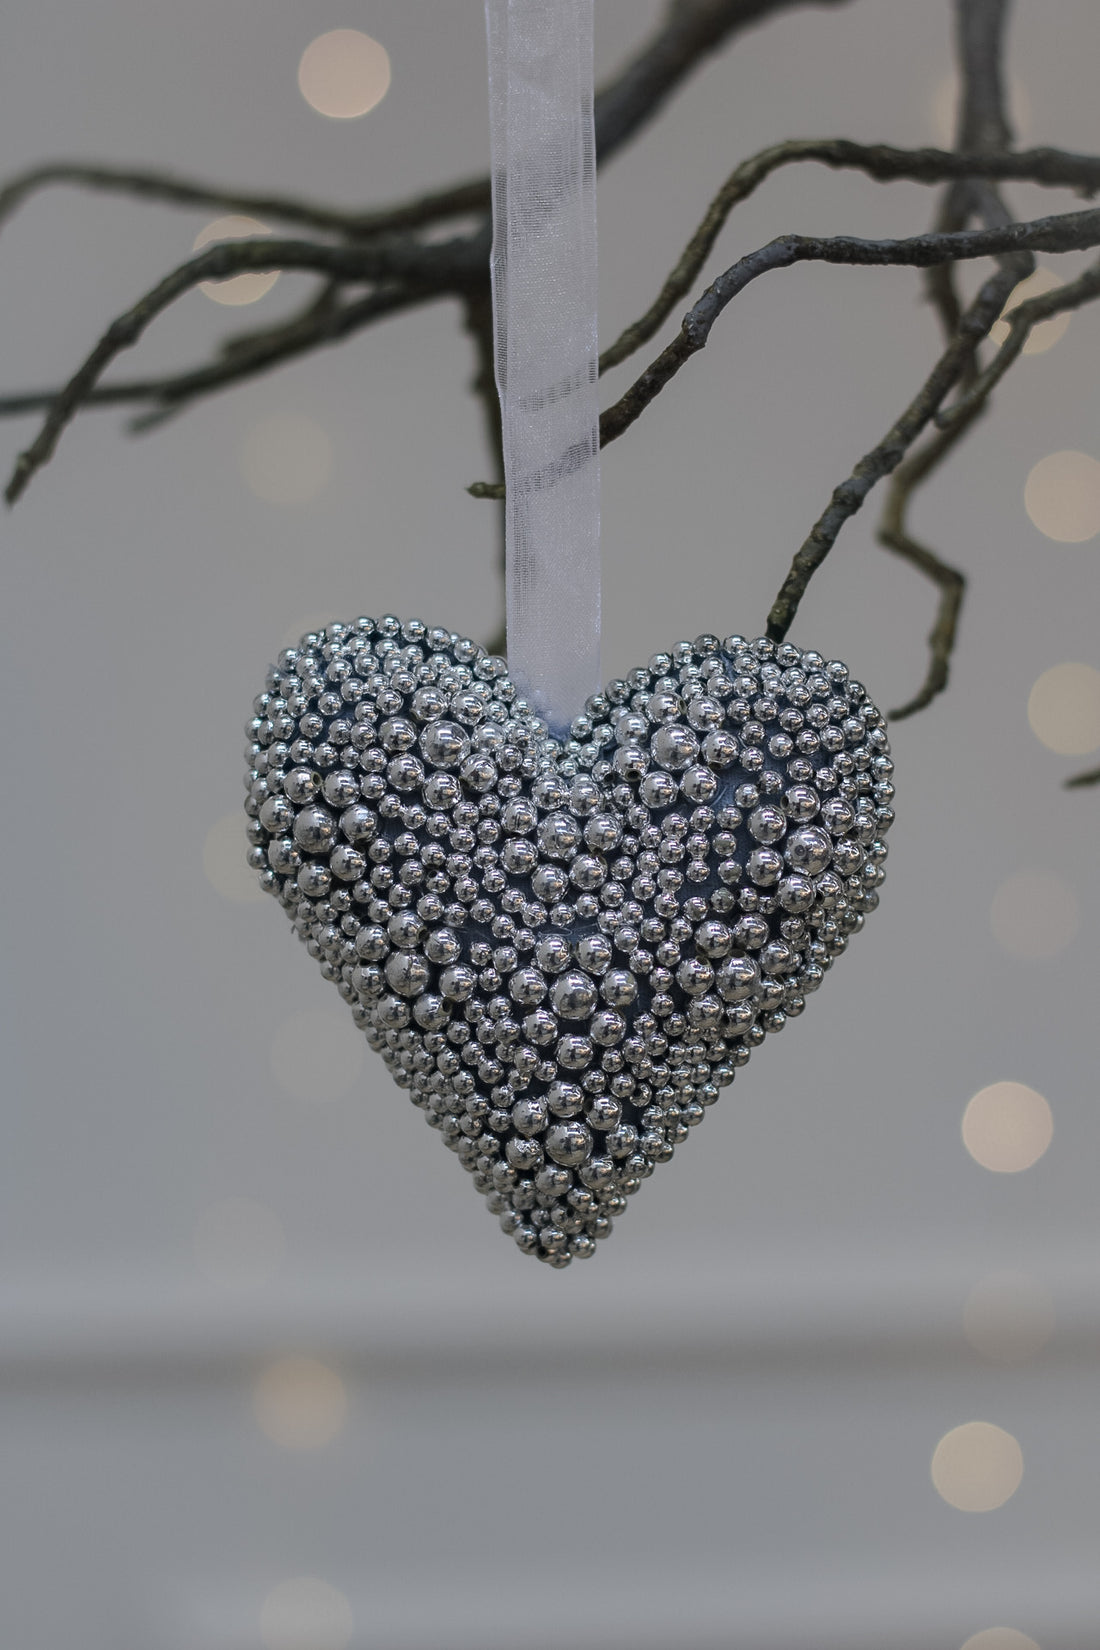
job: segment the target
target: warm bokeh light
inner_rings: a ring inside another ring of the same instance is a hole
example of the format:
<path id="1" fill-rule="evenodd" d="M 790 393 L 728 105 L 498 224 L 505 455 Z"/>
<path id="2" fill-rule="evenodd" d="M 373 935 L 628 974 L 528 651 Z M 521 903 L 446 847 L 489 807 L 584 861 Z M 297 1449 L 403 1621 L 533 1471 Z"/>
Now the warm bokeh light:
<path id="1" fill-rule="evenodd" d="M 1036 681 L 1029 696 L 1027 709 L 1030 726 L 1039 740 L 1051 750 L 1063 755 L 1083 755 L 1100 748 L 1100 671 L 1085 663 L 1065 662 L 1047 669 Z"/>
<path id="2" fill-rule="evenodd" d="M 307 103 L 319 113 L 335 119 L 350 119 L 360 117 L 375 107 L 386 94 L 391 82 L 391 63 L 385 48 L 376 40 L 359 30 L 339 28 L 316 37 L 303 51 L 298 70 L 298 85 Z"/>
<path id="3" fill-rule="evenodd" d="M 1048 1103 L 1042 1095 L 1024 1084 L 1001 1080 L 982 1089 L 969 1100 L 962 1119 L 962 1138 L 968 1152 L 983 1168 L 1000 1173 L 1016 1173 L 1031 1167 L 1048 1150 L 1053 1134 L 1053 1117 Z"/>
<path id="4" fill-rule="evenodd" d="M 1065 284 L 1054 271 L 1041 266 L 1015 288 L 1002 312 L 1002 317 L 1007 316 L 1023 302 L 1059 288 Z M 1060 340 L 1070 324 L 1070 312 L 1064 311 L 1039 322 L 1031 328 L 1023 348 L 1024 355 L 1041 354 Z M 1008 321 L 1002 318 L 995 322 L 990 332 L 990 337 L 999 347 L 1009 335 Z"/>
<path id="5" fill-rule="evenodd" d="M 959 80 L 957 72 L 953 69 L 942 76 L 935 87 L 928 105 L 932 132 L 937 146 L 946 149 L 954 148 L 959 95 Z M 1032 127 L 1032 110 L 1030 97 L 1023 82 L 1014 74 L 1009 79 L 1009 94 L 1010 118 L 1016 139 L 1026 139 Z"/>
<path id="6" fill-rule="evenodd" d="M 1065 879 L 1051 872 L 1035 870 L 1023 870 L 1009 876 L 998 888 L 991 903 L 990 922 L 994 937 L 1003 948 L 1020 959 L 1039 960 L 1050 958 L 1066 947 L 1076 935 L 1080 922 L 1079 904 L 1073 889 Z"/>
<path id="7" fill-rule="evenodd" d="M 1019 1443 L 1010 1433 L 991 1423 L 973 1421 L 951 1429 L 937 1444 L 931 1463 L 931 1476 L 936 1490 L 947 1503 L 962 1511 L 974 1512 L 991 1511 L 1001 1506 L 1017 1491 L 1023 1475 L 1023 1459 Z"/>
<path id="8" fill-rule="evenodd" d="M 322 1447 L 332 1441 L 343 1427 L 347 1413 L 347 1396 L 344 1382 L 334 1369 L 312 1357 L 288 1356 L 270 1363 L 259 1375 L 253 1391 L 253 1406 L 258 1425 L 270 1440 L 288 1450 L 308 1450 Z"/>
<path id="9" fill-rule="evenodd" d="M 199 291 L 220 304 L 234 306 L 247 305 L 260 299 L 274 286 L 279 274 L 278 270 L 248 272 L 218 280 L 200 282 Z M 194 240 L 193 250 L 198 251 L 210 244 L 229 240 L 259 238 L 270 235 L 269 227 L 251 217 L 240 215 L 229 215 L 214 220 L 203 228 Z"/>
<path id="10" fill-rule="evenodd" d="M 205 875 L 218 894 L 231 901 L 249 903 L 263 898 L 257 875 L 246 863 L 248 848 L 245 832 L 246 819 L 242 811 L 236 810 L 219 819 L 209 828 L 204 839 L 202 861 Z"/>
<path id="11" fill-rule="evenodd" d="M 1049 1341 L 1055 1325 L 1054 1309 L 1048 1293 L 1036 1279 L 1025 1273 L 1005 1271 L 990 1274 L 975 1285 L 965 1303 L 963 1321 L 965 1335 L 972 1347 L 982 1355 L 1000 1363 L 1018 1363 L 1034 1355 Z"/>
<path id="12" fill-rule="evenodd" d="M 326 1581 L 313 1577 L 298 1577 L 282 1581 L 267 1595 L 260 1612 L 260 1634 L 265 1650 L 346 1650 L 355 1628 L 350 1603 L 344 1594 Z"/>
<path id="13" fill-rule="evenodd" d="M 194 1237 L 195 1258 L 200 1268 L 209 1278 L 222 1282 L 246 1282 L 269 1276 L 277 1267 L 285 1252 L 285 1238 L 277 1215 L 263 1204 L 243 1197 L 232 1197 L 205 1208 L 197 1222 Z"/>
<path id="14" fill-rule="evenodd" d="M 316 420 L 300 414 L 275 414 L 261 420 L 248 431 L 240 451 L 240 469 L 246 484 L 257 498 L 277 505 L 291 505 L 309 502 L 325 488 L 332 474 L 332 446 L 326 431 Z"/>
<path id="15" fill-rule="evenodd" d="M 967 1639 L 959 1650 L 1040 1650 L 1040 1646 L 1031 1638 L 1023 1633 L 1008 1627 L 994 1627 L 980 1631 Z"/>
<path id="16" fill-rule="evenodd" d="M 271 1042 L 270 1069 L 275 1081 L 293 1098 L 321 1101 L 340 1097 L 352 1087 L 364 1067 L 366 1047 L 364 1036 L 351 1019 L 325 1010 L 309 1010 L 290 1016 L 279 1028 Z"/>
<path id="17" fill-rule="evenodd" d="M 1061 543 L 1084 543 L 1100 533 L 1100 460 L 1074 449 L 1050 453 L 1034 465 L 1027 478 L 1024 494 L 1025 509 L 1034 526 L 1046 537 Z"/>

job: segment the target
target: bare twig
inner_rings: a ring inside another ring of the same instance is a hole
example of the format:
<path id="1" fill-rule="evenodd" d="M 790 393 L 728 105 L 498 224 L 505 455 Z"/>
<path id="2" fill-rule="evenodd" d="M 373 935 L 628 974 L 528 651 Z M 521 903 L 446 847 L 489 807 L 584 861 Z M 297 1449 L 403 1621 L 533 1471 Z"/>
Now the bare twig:
<path id="1" fill-rule="evenodd" d="M 991 255 L 1012 258 L 1013 277 L 1001 300 L 1031 271 L 1031 249 L 1071 251 L 1100 243 L 1100 209 L 1008 224 L 980 230 L 927 234 L 904 240 L 869 241 L 850 237 L 825 238 L 784 235 L 738 261 L 711 285 L 684 318 L 678 335 L 615 404 L 603 411 L 600 422 L 601 446 L 606 446 L 625 432 L 692 356 L 705 346 L 713 325 L 730 301 L 761 274 L 808 260 L 851 265 L 927 266 Z M 955 332 L 963 347 L 955 369 L 927 416 L 935 412 L 944 397 L 971 368 L 974 351 L 997 317 L 996 312 L 979 331 L 972 320 L 961 319 Z M 475 498 L 498 499 L 504 495 L 501 484 L 477 482 L 467 489 Z M 876 479 L 890 472 L 902 456 L 901 452 Z M 929 421 L 923 418 L 913 436 Z"/>
<path id="2" fill-rule="evenodd" d="M 314 231 L 353 238 L 366 234 L 406 230 L 487 207 L 487 180 L 477 179 L 475 203 L 469 205 L 470 184 L 454 187 L 375 214 L 363 214 L 294 197 L 235 189 L 154 170 L 60 161 L 33 168 L 11 180 L 0 192 L 0 226 L 31 196 L 49 186 L 65 185 L 179 206 L 211 208 L 250 215 Z"/>
<path id="3" fill-rule="evenodd" d="M 939 590 L 936 615 L 928 637 L 929 661 L 924 681 L 915 695 L 902 705 L 888 712 L 890 721 L 905 718 L 924 708 L 946 687 L 966 585 L 965 576 L 912 536 L 907 529 L 907 511 L 913 490 L 941 459 L 943 436 L 938 436 L 900 465 L 892 477 L 877 535 L 878 541 L 927 577 Z"/>
<path id="4" fill-rule="evenodd" d="M 960 377 L 972 353 L 993 324 L 1020 275 L 1019 269 L 1000 269 L 986 280 L 979 294 L 962 319 L 957 335 L 943 354 L 920 391 L 880 443 L 859 461 L 849 478 L 834 490 L 830 503 L 795 556 L 769 614 L 766 633 L 775 640 L 782 640 L 787 634 L 812 576 L 825 560 L 845 522 L 856 513 L 874 484 L 894 471 Z"/>
<path id="5" fill-rule="evenodd" d="M 357 211 L 263 191 L 239 190 L 149 169 L 92 165 L 62 160 L 32 168 L 11 180 L 0 192 L 0 225 L 33 194 L 53 185 L 67 185 L 179 206 L 224 209 L 357 240 L 489 212 L 491 184 L 487 175 L 465 180 L 387 207 Z M 847 0 L 671 0 L 661 24 L 639 52 L 596 93 L 594 112 L 599 159 L 607 159 L 645 125 L 704 57 L 721 48 L 729 39 L 773 13 L 804 4 L 841 5 Z"/>
<path id="6" fill-rule="evenodd" d="M 230 189 L 150 171 L 58 162 L 26 172 L 0 192 L 0 221 L 37 190 L 58 182 L 159 200 L 175 205 L 219 207 L 245 211 L 368 245 L 371 254 L 359 259 L 359 247 L 311 247 L 266 241 L 262 251 L 230 252 L 214 247 L 215 262 L 172 275 L 119 320 L 74 378 L 60 390 L 12 396 L 0 404 L 0 415 L 50 407 L 46 425 L 32 448 L 19 460 L 7 494 L 11 502 L 54 449 L 59 433 L 78 407 L 147 399 L 160 404 L 133 423 L 147 429 L 198 396 L 259 371 L 341 334 L 322 319 L 294 317 L 282 326 L 246 336 L 235 345 L 233 366 L 224 359 L 181 375 L 99 388 L 97 381 L 105 363 L 141 332 L 150 303 L 156 311 L 198 279 L 242 269 L 309 268 L 338 280 L 385 280 L 403 275 L 414 289 L 403 296 L 409 302 L 425 301 L 433 295 L 465 294 L 487 283 L 488 227 L 484 221 L 470 234 L 441 246 L 406 233 L 456 216 L 486 213 L 489 205 L 489 179 L 470 180 L 388 208 L 360 213 L 275 194 Z M 595 104 L 597 148 L 603 160 L 634 136 L 703 58 L 770 13 L 809 3 L 838 6 L 847 0 L 669 0 L 662 22 L 634 58 L 597 93 Z M 348 304 L 340 313 L 347 332 L 378 314 Z M 397 307 L 396 294 L 388 293 L 386 307 Z"/>
<path id="7" fill-rule="evenodd" d="M 775 13 L 806 4 L 833 6 L 846 4 L 848 0 L 668 0 L 662 21 L 654 35 L 622 70 L 596 93 L 594 109 L 596 144 L 600 161 L 605 161 L 653 117 L 672 93 L 705 57 L 719 50 L 737 35 Z"/>
<path id="8" fill-rule="evenodd" d="M 965 576 L 910 532 L 907 518 L 915 490 L 942 464 L 986 404 L 985 398 L 971 401 L 971 392 L 979 371 L 976 349 L 960 374 L 958 406 L 963 408 L 949 429 L 942 428 L 900 466 L 892 478 L 877 533 L 879 543 L 921 571 L 938 589 L 937 610 L 928 638 L 929 654 L 924 680 L 914 696 L 890 714 L 895 721 L 925 708 L 947 685 L 965 591 Z M 961 78 L 955 149 L 962 155 L 978 154 L 984 162 L 1010 163 L 1016 158 L 1007 153 L 1012 138 L 1005 105 L 1002 59 L 1008 0 L 956 0 L 956 50 Z M 984 165 L 973 165 L 968 178 L 954 181 L 945 193 L 935 227 L 940 232 L 963 230 L 974 213 L 988 226 L 1006 224 L 1011 218 Z M 928 272 L 926 286 L 948 341 L 958 333 L 961 311 L 954 265 Z M 1005 273 L 1029 274 L 1031 265 L 1001 259 Z"/>
<path id="9" fill-rule="evenodd" d="M 155 405 L 129 420 L 126 428 L 133 434 L 145 433 L 176 417 L 197 399 L 259 375 L 300 355 L 343 341 L 374 322 L 440 296 L 434 289 L 396 283 L 382 284 L 363 297 L 341 304 L 312 305 L 285 326 L 254 334 L 245 348 L 244 340 L 236 340 L 231 350 L 226 345 L 224 358 L 205 367 L 163 379 L 147 381 L 145 387 Z M 95 404 L 98 394 L 108 395 L 112 389 L 141 387 L 117 385 L 95 389 L 83 405 Z"/>
<path id="10" fill-rule="evenodd" d="M 179 296 L 205 280 L 222 278 L 246 270 L 303 269 L 365 280 L 402 276 L 458 294 L 463 292 L 462 261 L 455 258 L 452 242 L 439 246 L 396 240 L 363 247 L 327 246 L 316 243 L 272 240 L 227 242 L 210 247 L 178 268 L 111 324 L 80 369 L 53 401 L 37 439 L 18 459 L 5 495 L 9 504 L 17 500 L 35 472 L 50 459 L 65 428 L 116 355 L 135 344 L 151 322 Z"/>
<path id="11" fill-rule="evenodd" d="M 729 212 L 779 166 L 810 159 L 832 167 L 858 169 L 879 180 L 941 181 L 967 168 L 1084 190 L 1100 186 L 1100 158 L 1045 148 L 1014 155 L 968 156 L 932 149 L 906 151 L 883 145 L 866 146 L 835 139 L 790 140 L 749 158 L 727 180 L 652 307 L 603 354 L 601 369 L 617 364 L 655 332 L 702 265 Z M 244 333 L 221 344 L 221 360 L 180 374 L 95 387 L 81 404 L 90 407 L 149 400 L 163 405 L 131 422 L 131 430 L 150 429 L 201 396 L 262 372 L 318 346 L 338 340 L 382 315 L 438 295 L 434 287 L 424 286 L 403 294 L 389 288 L 380 298 L 338 307 L 334 300 L 339 278 L 332 275 L 320 301 L 312 301 L 302 313 L 278 325 Z M 223 194 L 215 196 L 208 186 L 166 180 L 155 175 L 88 168 L 86 176 L 121 180 L 120 185 L 154 193 L 163 184 L 167 197 L 252 208 L 269 216 L 299 217 L 320 227 L 341 227 L 350 234 L 367 219 L 277 198 Z M 0 397 L 0 417 L 45 409 L 58 398 L 58 388 Z M 410 204 L 408 222 L 417 221 L 421 205 L 442 200 L 442 192 Z M 471 487 L 474 496 L 500 497 L 498 482 Z M 395 224 L 396 210 L 375 215 L 374 224 Z M 35 177 L 70 176 L 64 169 L 42 168 Z M 950 265 L 941 265 L 936 272 L 949 278 Z"/>
<path id="12" fill-rule="evenodd" d="M 684 318 L 678 335 L 601 419 L 601 441 L 605 445 L 619 436 L 629 427 L 690 358 L 705 346 L 713 325 L 728 303 L 761 274 L 808 260 L 855 265 L 891 265 L 923 267 L 986 256 L 1035 250 L 1058 251 L 1077 250 L 1100 244 L 1100 210 L 1092 209 L 987 229 L 927 234 L 901 240 L 864 240 L 851 237 L 821 238 L 787 234 L 741 259 L 716 279 Z"/>
<path id="13" fill-rule="evenodd" d="M 1089 787 L 1100 784 L 1100 767 L 1080 773 L 1065 780 L 1063 785 L 1069 789 Z"/>
<path id="14" fill-rule="evenodd" d="M 733 208 L 746 199 L 778 168 L 811 160 L 834 169 L 860 170 L 877 181 L 905 180 L 929 184 L 979 175 L 988 178 L 1024 180 L 1054 186 L 1064 186 L 1090 195 L 1100 189 L 1100 158 L 1045 147 L 1013 154 L 960 153 L 929 148 L 906 150 L 884 145 L 863 145 L 841 139 L 794 139 L 765 149 L 740 164 L 722 186 L 648 311 L 624 330 L 601 356 L 601 372 L 612 369 L 652 337 L 693 285 Z M 965 212 L 952 221 L 937 222 L 937 232 L 963 228 Z"/>
<path id="15" fill-rule="evenodd" d="M 381 283 L 365 296 L 342 304 L 327 297 L 332 288 L 322 289 L 327 301 L 314 300 L 279 325 L 244 333 L 223 342 L 221 356 L 207 365 L 174 374 L 95 385 L 82 400 L 81 409 L 147 402 L 160 403 L 153 412 L 138 415 L 128 426 L 134 432 L 147 429 L 180 411 L 192 400 L 257 375 L 299 355 L 340 341 L 372 322 L 440 296 L 434 288 L 420 288 L 413 284 Z M 15 416 L 51 408 L 61 391 L 55 387 L 0 398 L 0 416 Z"/>
<path id="16" fill-rule="evenodd" d="M 984 402 L 1022 352 L 1035 325 L 1057 314 L 1076 308 L 1100 295 L 1100 264 L 1096 264 L 1073 281 L 1022 302 L 1007 312 L 1003 318 L 1009 330 L 995 357 L 977 377 L 965 395 L 937 415 L 935 422 L 943 429 L 952 428 L 957 421 L 968 421 L 971 409 Z"/>

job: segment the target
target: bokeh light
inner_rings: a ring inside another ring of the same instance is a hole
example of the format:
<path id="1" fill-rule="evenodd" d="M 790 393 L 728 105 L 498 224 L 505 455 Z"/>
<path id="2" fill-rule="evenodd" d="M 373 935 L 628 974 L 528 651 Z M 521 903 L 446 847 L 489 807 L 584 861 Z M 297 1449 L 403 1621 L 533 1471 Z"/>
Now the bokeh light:
<path id="1" fill-rule="evenodd" d="M 965 1641 L 959 1650 L 1040 1650 L 1040 1646 L 1032 1638 L 1010 1627 L 993 1627 L 978 1632 Z"/>
<path id="2" fill-rule="evenodd" d="M 992 1273 L 977 1282 L 967 1298 L 963 1314 L 964 1333 L 971 1346 L 982 1355 L 998 1363 L 1019 1363 L 1036 1354 L 1049 1340 L 1055 1326 L 1054 1308 L 1048 1293 L 1038 1280 L 1026 1273 L 1004 1271 Z"/>
<path id="3" fill-rule="evenodd" d="M 1017 1491 L 1023 1475 L 1023 1456 L 1017 1440 L 1002 1428 L 986 1422 L 973 1421 L 954 1428 L 941 1438 L 932 1456 L 931 1473 L 934 1486 L 943 1499 L 958 1510 L 972 1512 L 991 1511 L 1003 1505 Z"/>
<path id="4" fill-rule="evenodd" d="M 378 41 L 357 29 L 339 28 L 316 37 L 303 51 L 298 70 L 298 85 L 305 100 L 317 112 L 334 119 L 352 119 L 362 116 L 380 103 L 391 84 L 391 66 L 388 53 Z"/>
<path id="5" fill-rule="evenodd" d="M 266 502 L 281 505 L 303 504 L 312 500 L 325 488 L 332 474 L 332 446 L 326 431 L 315 419 L 299 414 L 275 414 L 261 420 L 246 433 L 240 454 L 240 469 L 246 484 L 256 497 Z"/>
<path id="6" fill-rule="evenodd" d="M 1046 747 L 1062 755 L 1083 755 L 1100 748 L 1100 671 L 1085 663 L 1065 662 L 1052 667 L 1041 674 L 1032 687 L 1027 706 L 1028 719 L 1034 733 Z"/>
<path id="7" fill-rule="evenodd" d="M 1065 879 L 1052 872 L 1036 870 L 1021 870 L 1006 878 L 997 889 L 991 904 L 990 923 L 994 937 L 1004 949 L 1017 958 L 1029 960 L 1043 960 L 1054 956 L 1074 939 L 1080 924 L 1079 904 L 1073 889 Z"/>
<path id="8" fill-rule="evenodd" d="M 280 273 L 276 270 L 248 272 L 218 280 L 200 282 L 199 291 L 220 304 L 232 306 L 248 305 L 263 297 L 274 285 Z M 214 220 L 203 228 L 194 240 L 193 250 L 198 251 L 210 244 L 229 240 L 261 238 L 270 234 L 268 226 L 253 218 L 242 215 L 229 215 Z"/>
<path id="9" fill-rule="evenodd" d="M 1025 509 L 1034 526 L 1046 537 L 1061 543 L 1084 543 L 1100 533 L 1100 460 L 1077 450 L 1064 450 L 1049 454 L 1034 465 L 1026 480 L 1024 494 Z"/>
<path id="10" fill-rule="evenodd" d="M 1040 1093 L 1019 1082 L 999 1081 L 981 1089 L 969 1101 L 962 1118 L 962 1138 L 967 1150 L 977 1163 L 995 1173 L 1017 1173 L 1034 1165 L 1049 1147 L 1053 1133 L 1053 1118 L 1048 1102 Z"/>
<path id="11" fill-rule="evenodd" d="M 279 1028 L 271 1042 L 270 1067 L 272 1075 L 281 1088 L 296 1099 L 318 1101 L 339 1098 L 351 1088 L 362 1071 L 365 1061 L 366 1041 L 349 1014 L 345 1017 L 325 1010 L 309 1010 L 290 1016 Z"/>
<path id="12" fill-rule="evenodd" d="M 1023 346 L 1023 354 L 1028 355 L 1043 353 L 1059 341 L 1069 327 L 1071 316 L 1069 311 L 1063 311 L 1035 324 L 1031 329 Z M 1002 312 L 1002 317 L 1006 317 L 1023 302 L 1059 288 L 1065 284 L 1054 271 L 1041 266 L 1015 288 Z M 1009 327 L 1005 318 L 996 320 L 990 332 L 990 337 L 995 344 L 1002 345 L 1009 334 Z"/>
<path id="13" fill-rule="evenodd" d="M 218 820 L 209 828 L 204 839 L 202 859 L 204 873 L 213 888 L 223 897 L 234 902 L 249 903 L 264 898 L 256 873 L 246 862 L 248 847 L 245 831 L 246 820 L 242 810 L 235 810 Z"/>
<path id="14" fill-rule="evenodd" d="M 276 1214 L 262 1203 L 243 1197 L 231 1197 L 210 1205 L 199 1216 L 194 1235 L 194 1252 L 199 1269 L 212 1280 L 226 1282 L 246 1282 L 269 1276 L 277 1268 L 285 1253 L 285 1240 L 281 1224 Z"/>
<path id="15" fill-rule="evenodd" d="M 354 1622 L 350 1603 L 345 1595 L 326 1581 L 315 1577 L 295 1577 L 278 1584 L 264 1600 L 260 1613 L 260 1634 L 265 1650 L 345 1650 L 352 1637 Z"/>
<path id="16" fill-rule="evenodd" d="M 287 1356 L 270 1363 L 260 1374 L 253 1389 L 253 1406 L 258 1426 L 271 1441 L 288 1450 L 307 1450 L 320 1448 L 332 1441 L 343 1427 L 347 1413 L 347 1396 L 344 1382 L 334 1369 L 313 1357 Z"/>

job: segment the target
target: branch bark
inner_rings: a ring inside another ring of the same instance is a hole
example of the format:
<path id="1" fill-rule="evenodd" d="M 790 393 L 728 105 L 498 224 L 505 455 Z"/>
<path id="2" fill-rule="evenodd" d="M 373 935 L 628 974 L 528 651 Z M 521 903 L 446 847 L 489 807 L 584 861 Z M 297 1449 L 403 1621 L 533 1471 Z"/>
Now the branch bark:
<path id="1" fill-rule="evenodd" d="M 974 386 L 981 375 L 976 349 L 961 375 L 951 424 L 940 411 L 935 417 L 940 429 L 901 466 L 892 479 L 877 532 L 878 543 L 927 576 L 938 590 L 937 610 L 928 639 L 929 655 L 924 680 L 914 696 L 890 713 L 894 721 L 925 708 L 947 686 L 965 592 L 965 576 L 912 534 L 907 523 L 914 492 L 943 463 L 987 403 L 987 396 L 973 397 Z M 1004 92 L 1003 56 L 1009 0 L 956 0 L 955 39 L 960 82 L 956 150 L 980 155 L 987 161 L 1010 162 L 1011 133 Z M 942 230 L 964 229 L 973 213 L 988 225 L 1011 222 L 1011 215 L 990 178 L 998 175 L 976 166 L 965 179 L 953 182 L 944 195 L 936 227 Z M 932 272 L 926 284 L 948 340 L 959 327 L 960 309 L 955 268 Z M 1031 269 L 1021 263 L 1018 271 L 1025 276 Z M 1002 259 L 1002 269 L 1013 267 Z"/>
<path id="2" fill-rule="evenodd" d="M 1100 208 L 985 229 L 925 234 L 906 239 L 863 240 L 853 237 L 782 236 L 743 258 L 717 278 L 686 315 L 678 335 L 601 419 L 601 438 L 603 445 L 617 438 L 632 424 L 694 354 L 704 348 L 714 324 L 727 305 L 756 278 L 769 271 L 807 261 L 822 261 L 834 264 L 925 267 L 988 256 L 1041 250 L 1056 251 L 1078 250 L 1100 244 Z"/>

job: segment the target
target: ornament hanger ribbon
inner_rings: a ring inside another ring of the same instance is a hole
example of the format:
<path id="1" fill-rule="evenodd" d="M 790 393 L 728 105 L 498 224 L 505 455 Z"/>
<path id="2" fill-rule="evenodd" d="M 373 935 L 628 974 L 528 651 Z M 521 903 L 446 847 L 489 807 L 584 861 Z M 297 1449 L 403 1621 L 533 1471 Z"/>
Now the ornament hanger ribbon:
<path id="1" fill-rule="evenodd" d="M 493 214 L 492 275 L 496 376 L 501 405 L 506 493 L 506 597 L 509 676 L 554 733 L 561 735 L 600 683 L 599 442 L 594 118 L 593 114 L 593 0 L 485 0 L 488 31 Z"/>

